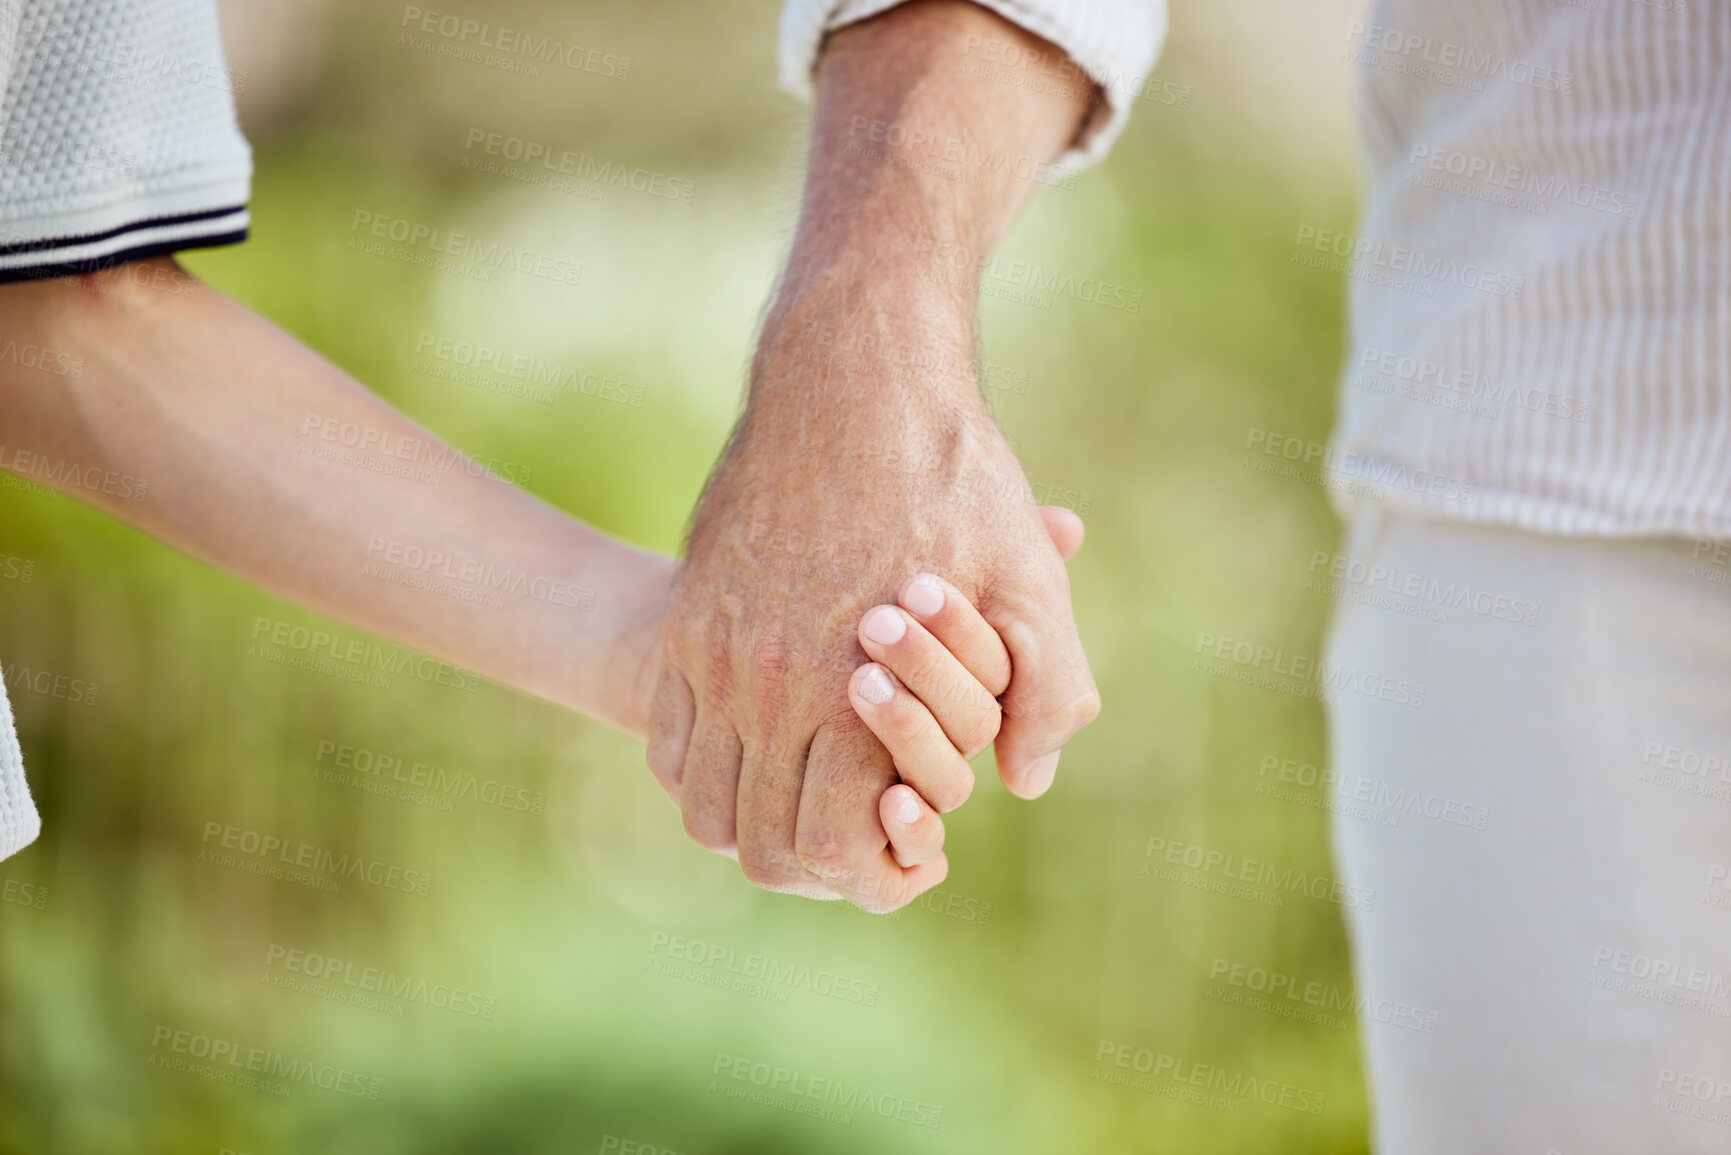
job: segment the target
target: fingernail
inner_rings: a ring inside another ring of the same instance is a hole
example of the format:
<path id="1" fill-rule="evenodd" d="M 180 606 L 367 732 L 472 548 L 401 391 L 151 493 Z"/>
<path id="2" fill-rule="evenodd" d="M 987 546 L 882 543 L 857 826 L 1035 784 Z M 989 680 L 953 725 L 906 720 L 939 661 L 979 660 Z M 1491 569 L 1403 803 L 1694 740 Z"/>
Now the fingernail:
<path id="1" fill-rule="evenodd" d="M 1027 797 L 1038 797 L 1047 791 L 1054 781 L 1061 751 L 1056 751 L 1034 761 L 1029 766 L 1024 779 L 1024 790 Z"/>
<path id="2" fill-rule="evenodd" d="M 900 612 L 894 608 L 885 606 L 877 608 L 867 618 L 865 624 L 865 634 L 871 641 L 884 646 L 893 645 L 901 640 L 906 631 L 906 623 Z"/>
<path id="3" fill-rule="evenodd" d="M 922 617 L 928 617 L 940 611 L 945 603 L 945 593 L 941 584 L 934 578 L 927 576 L 919 576 L 911 583 L 904 594 L 903 603 L 908 610 Z"/>
<path id="4" fill-rule="evenodd" d="M 920 815 L 919 805 L 912 790 L 904 789 L 899 792 L 899 800 L 895 814 L 896 820 L 905 825 L 910 825 L 916 822 Z"/>
<path id="5" fill-rule="evenodd" d="M 881 668 L 874 665 L 868 669 L 860 684 L 860 694 L 869 702 L 880 705 L 888 702 L 893 696 L 893 687 L 887 675 Z"/>

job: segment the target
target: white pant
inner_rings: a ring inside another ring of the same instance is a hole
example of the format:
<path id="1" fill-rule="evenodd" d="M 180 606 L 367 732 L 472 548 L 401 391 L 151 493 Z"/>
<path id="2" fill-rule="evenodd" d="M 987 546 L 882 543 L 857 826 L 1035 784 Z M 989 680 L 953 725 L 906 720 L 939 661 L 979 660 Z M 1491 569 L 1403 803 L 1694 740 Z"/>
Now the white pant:
<path id="1" fill-rule="evenodd" d="M 1364 693 L 1336 692 L 1330 707 L 1336 788 L 1335 849 L 1345 881 L 1377 890 L 1373 910 L 1347 910 L 1359 994 L 1437 1014 L 1430 1034 L 1421 1013 L 1362 1018 L 1379 1155 L 1475 1155 L 1507 1152 L 1624 1155 L 1731 1151 L 1731 677 L 1731 554 L 1697 556 L 1695 541 L 1572 539 L 1452 524 L 1368 509 L 1352 516 L 1344 556 L 1382 571 L 1348 573 L 1329 643 L 1331 663 L 1424 685 L 1419 709 Z"/>

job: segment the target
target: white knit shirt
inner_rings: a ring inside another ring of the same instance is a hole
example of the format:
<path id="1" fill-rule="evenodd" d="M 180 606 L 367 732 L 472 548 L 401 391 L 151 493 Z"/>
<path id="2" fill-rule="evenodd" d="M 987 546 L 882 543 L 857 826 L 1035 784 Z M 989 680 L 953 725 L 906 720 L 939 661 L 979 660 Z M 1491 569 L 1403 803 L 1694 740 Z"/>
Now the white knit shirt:
<path id="1" fill-rule="evenodd" d="M 246 79 L 226 69 L 213 0 L 0 0 L 0 282 L 95 270 L 129 259 L 245 238 L 252 157 L 235 119 L 233 92 Z"/>
<path id="2" fill-rule="evenodd" d="M 236 122 L 232 93 L 245 81 L 225 67 L 214 0 L 0 0 L 0 282 L 95 271 L 129 259 L 245 239 L 252 156 Z M 0 859 L 33 842 L 41 826 L 26 785 L 9 703 L 0 688 Z"/>
<path id="3" fill-rule="evenodd" d="M 1350 284 L 1350 331 L 1336 435 L 1327 448 L 1273 429 L 1251 431 L 1248 448 L 1326 485 L 1345 503 L 1371 498 L 1408 512 L 1564 534 L 1731 536 L 1731 2 L 1724 0 L 1379 0 L 1361 20 L 1339 30 L 1341 50 L 1356 63 L 1369 184 L 1363 220 L 1350 235 L 1295 218 L 1290 258 Z M 1155 0 L 988 0 L 986 6 L 1057 44 L 1107 87 L 1116 122 L 1090 139 L 1082 159 L 1100 156 L 1128 107 L 1116 81 L 1144 73 L 1166 19 Z M 824 32 L 890 7 L 894 0 L 789 0 L 782 21 L 782 82 L 803 94 Z"/>

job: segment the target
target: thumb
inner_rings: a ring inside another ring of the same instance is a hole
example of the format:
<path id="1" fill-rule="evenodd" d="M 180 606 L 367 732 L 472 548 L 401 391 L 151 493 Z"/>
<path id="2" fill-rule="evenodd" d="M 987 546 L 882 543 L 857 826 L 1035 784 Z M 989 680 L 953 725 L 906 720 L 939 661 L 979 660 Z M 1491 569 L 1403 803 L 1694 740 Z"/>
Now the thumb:
<path id="1" fill-rule="evenodd" d="M 693 694 L 687 680 L 669 665 L 663 667 L 653 698 L 646 760 L 654 775 L 678 806 L 681 796 L 681 779 L 693 730 L 696 708 Z"/>
<path id="2" fill-rule="evenodd" d="M 1071 510 L 1060 506 L 1040 506 L 1038 512 L 1045 527 L 1062 559 L 1066 562 L 1078 552 L 1084 541 L 1085 529 L 1081 518 Z"/>

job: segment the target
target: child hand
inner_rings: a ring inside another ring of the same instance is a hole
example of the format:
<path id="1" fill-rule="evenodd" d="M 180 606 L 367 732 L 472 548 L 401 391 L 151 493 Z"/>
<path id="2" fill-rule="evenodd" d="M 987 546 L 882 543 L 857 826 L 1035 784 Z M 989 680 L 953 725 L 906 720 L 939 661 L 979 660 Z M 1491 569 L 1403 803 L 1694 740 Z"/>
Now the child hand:
<path id="1" fill-rule="evenodd" d="M 957 589 L 936 575 L 920 574 L 903 583 L 895 606 L 874 606 L 860 620 L 859 641 L 872 661 L 856 669 L 849 683 L 849 699 L 856 712 L 889 751 L 903 783 L 889 787 L 879 800 L 880 818 L 897 862 L 905 868 L 941 858 L 944 832 L 939 814 L 958 808 L 970 795 L 975 779 L 968 761 L 996 739 L 1002 715 L 997 698 L 1009 685 L 1011 670 L 1008 652 L 996 631 Z M 1083 527 L 1077 515 L 1058 507 L 1041 507 L 1041 515 L 1062 557 L 1067 561 L 1082 545 Z"/>

